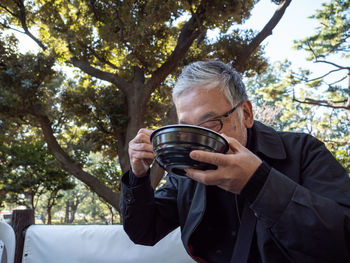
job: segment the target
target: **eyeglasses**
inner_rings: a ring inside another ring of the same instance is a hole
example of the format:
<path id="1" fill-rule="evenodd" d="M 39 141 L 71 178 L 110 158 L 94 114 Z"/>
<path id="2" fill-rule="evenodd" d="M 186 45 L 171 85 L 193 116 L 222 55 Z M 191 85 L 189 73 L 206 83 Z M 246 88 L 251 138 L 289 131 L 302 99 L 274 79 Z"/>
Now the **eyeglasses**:
<path id="1" fill-rule="evenodd" d="M 198 124 L 197 126 L 198 126 L 210 129 L 214 131 L 219 132 L 223 127 L 223 123 L 222 119 L 223 117 L 227 117 L 235 111 L 243 102 L 242 100 L 241 102 L 237 104 L 237 105 L 227 112 L 213 119 L 207 120 Z"/>

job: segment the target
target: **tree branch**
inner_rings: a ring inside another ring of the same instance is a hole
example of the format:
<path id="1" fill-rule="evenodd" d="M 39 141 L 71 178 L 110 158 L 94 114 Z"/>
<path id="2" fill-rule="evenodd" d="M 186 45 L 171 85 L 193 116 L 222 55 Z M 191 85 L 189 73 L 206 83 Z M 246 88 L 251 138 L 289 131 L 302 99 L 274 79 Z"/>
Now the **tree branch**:
<path id="1" fill-rule="evenodd" d="M 320 106 L 327 107 L 335 109 L 343 109 L 350 110 L 350 97 L 346 100 L 333 102 L 333 101 L 320 100 L 316 100 L 309 98 L 305 98 L 305 100 L 300 100 L 296 99 L 293 95 L 293 101 L 300 103 L 307 104 L 315 105 Z M 337 105 L 340 103 L 345 103 L 341 105 Z"/>
<path id="2" fill-rule="evenodd" d="M 89 52 L 95 56 L 99 61 L 105 64 L 110 66 L 110 67 L 114 69 L 118 69 L 116 65 L 115 65 L 109 61 L 108 61 L 102 57 L 98 55 L 96 51 L 92 48 L 91 48 L 87 45 L 82 42 L 83 41 L 77 40 L 77 43 L 82 47 L 88 50 L 89 50 Z"/>
<path id="3" fill-rule="evenodd" d="M 4 28 L 15 31 L 22 34 L 26 34 L 26 33 L 22 31 L 15 28 L 9 26 L 4 23 L 0 23 Z"/>
<path id="4" fill-rule="evenodd" d="M 120 212 L 119 202 L 120 198 L 120 194 L 114 192 L 95 177 L 88 173 L 83 170 L 61 147 L 54 136 L 50 121 L 47 116 L 36 113 L 33 114 L 39 121 L 46 141 L 49 149 L 56 158 L 64 170 L 74 175 L 78 179 L 83 182 L 90 187 L 92 191 L 96 193 L 110 204 L 114 206 Z"/>
<path id="5" fill-rule="evenodd" d="M 0 8 L 4 9 L 4 10 L 10 14 L 10 15 L 15 16 L 15 13 L 11 12 L 11 10 L 9 10 L 5 5 L 4 7 L 1 3 L 0 5 Z"/>
<path id="6" fill-rule="evenodd" d="M 313 55 L 315 60 L 314 63 L 324 63 L 329 64 L 333 66 L 338 68 L 340 70 L 345 69 L 350 70 L 350 67 L 342 66 L 332 62 L 324 60 L 319 60 L 318 56 L 317 55 L 311 46 L 309 42 L 308 45 L 309 49 Z"/>
<path id="7" fill-rule="evenodd" d="M 291 2 L 291 0 L 285 0 L 284 2 L 279 5 L 274 14 L 267 24 L 264 27 L 254 38 L 250 43 L 237 58 L 232 64 L 233 67 L 239 72 L 243 72 L 244 70 L 244 66 L 250 57 L 264 40 L 270 35 L 272 35 L 272 32 L 276 25 L 278 24 L 285 12 L 285 11 Z"/>
<path id="8" fill-rule="evenodd" d="M 340 146 L 344 146 L 349 144 L 349 143 L 348 141 L 344 141 L 328 140 L 323 140 L 323 142 L 332 144 L 335 145 L 333 144 Z"/>
<path id="9" fill-rule="evenodd" d="M 342 66 L 339 65 L 332 62 L 323 60 L 318 60 L 316 57 L 315 63 L 324 63 L 332 65 L 338 68 L 339 69 L 345 69 L 350 70 L 350 67 Z"/>
<path id="10" fill-rule="evenodd" d="M 176 68 L 179 62 L 186 54 L 186 53 L 196 38 L 202 33 L 200 28 L 201 24 L 197 24 L 199 19 L 195 13 L 183 27 L 179 36 L 176 47 L 172 53 L 168 58 L 165 63 L 153 73 L 151 78 L 149 82 L 152 91 L 160 84 L 164 81 L 169 74 Z"/>
<path id="11" fill-rule="evenodd" d="M 322 79 L 327 76 L 333 73 L 344 69 L 339 68 L 341 69 L 338 69 L 332 70 L 325 74 L 321 76 L 311 79 L 308 79 L 304 82 L 309 82 L 314 81 L 320 79 Z"/>
<path id="12" fill-rule="evenodd" d="M 74 58 L 69 61 L 76 67 L 77 67 L 87 74 L 100 79 L 106 81 L 110 82 L 114 84 L 124 92 L 126 92 L 130 84 L 116 74 L 105 72 L 96 68 L 91 66 L 89 62 L 83 60 L 79 60 L 75 58 Z"/>
<path id="13" fill-rule="evenodd" d="M 340 82 L 346 79 L 348 76 L 345 76 L 340 79 L 333 82 L 327 85 L 330 86 L 331 86 Z"/>
<path id="14" fill-rule="evenodd" d="M 19 20 L 21 24 L 25 34 L 29 36 L 32 39 L 44 50 L 46 50 L 47 47 L 37 38 L 29 31 L 27 24 L 26 13 L 25 6 L 23 0 L 17 0 L 16 3 L 19 9 L 19 14 L 16 16 Z"/>

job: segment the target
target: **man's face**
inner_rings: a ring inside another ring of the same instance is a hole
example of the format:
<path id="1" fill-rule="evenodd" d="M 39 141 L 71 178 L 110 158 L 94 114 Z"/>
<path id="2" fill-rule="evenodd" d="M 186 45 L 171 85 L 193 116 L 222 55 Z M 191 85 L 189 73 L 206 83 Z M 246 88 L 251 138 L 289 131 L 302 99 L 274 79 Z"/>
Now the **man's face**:
<path id="1" fill-rule="evenodd" d="M 217 88 L 215 88 L 208 90 L 200 88 L 193 88 L 192 90 L 186 91 L 179 95 L 175 103 L 176 108 L 179 121 L 180 124 L 186 124 L 197 125 L 201 122 L 216 118 L 232 109 L 234 105 L 232 106 L 223 93 Z M 253 126 L 253 117 L 251 105 L 249 101 L 244 101 L 240 107 L 227 117 L 222 117 L 223 127 L 219 132 L 231 137 L 233 137 L 238 140 L 241 144 L 245 146 L 247 142 L 247 133 L 246 128 Z M 243 118 L 241 119 L 238 112 L 243 110 Z"/>

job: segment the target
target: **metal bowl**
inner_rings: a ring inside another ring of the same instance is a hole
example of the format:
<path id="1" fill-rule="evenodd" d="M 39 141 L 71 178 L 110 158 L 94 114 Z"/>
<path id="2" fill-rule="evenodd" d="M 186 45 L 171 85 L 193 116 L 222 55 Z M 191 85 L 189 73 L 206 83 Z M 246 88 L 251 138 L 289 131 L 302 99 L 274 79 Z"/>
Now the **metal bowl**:
<path id="1" fill-rule="evenodd" d="M 180 125 L 172 125 L 164 126 L 154 131 L 151 135 L 151 141 L 153 146 L 153 150 L 155 154 L 155 158 L 159 165 L 168 172 L 180 176 L 185 176 L 186 174 L 184 170 L 186 168 L 193 168 L 201 170 L 210 170 L 217 169 L 217 166 L 207 163 L 195 161 L 189 157 L 190 152 L 194 150 L 201 150 L 210 152 L 225 153 L 228 151 L 229 147 L 227 140 L 217 132 L 202 127 L 190 125 Z"/>

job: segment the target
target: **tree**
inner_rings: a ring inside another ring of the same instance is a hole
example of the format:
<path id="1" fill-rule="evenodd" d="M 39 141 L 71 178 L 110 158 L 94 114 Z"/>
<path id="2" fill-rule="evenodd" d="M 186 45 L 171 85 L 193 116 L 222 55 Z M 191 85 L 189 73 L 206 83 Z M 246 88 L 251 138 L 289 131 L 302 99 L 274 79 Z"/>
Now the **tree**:
<path id="1" fill-rule="evenodd" d="M 74 185 L 67 173 L 57 167 L 57 163 L 54 157 L 49 152 L 42 141 L 32 142 L 1 142 L 0 147 L 0 161 L 2 164 L 0 183 L 1 189 L 7 197 L 6 201 L 31 208 L 35 211 L 40 198 L 45 195 L 47 196 L 46 201 L 46 206 L 49 225 L 51 222 L 51 209 L 60 197 L 59 192 L 62 190 L 72 189 Z"/>
<path id="2" fill-rule="evenodd" d="M 255 119 L 272 126 L 278 130 L 301 132 L 305 132 L 313 135 L 325 143 L 327 147 L 348 172 L 350 174 L 350 149 L 349 145 L 350 137 L 350 115 L 339 109 L 333 109 L 329 111 L 320 111 L 315 109 L 316 106 L 308 103 L 300 103 L 294 99 L 293 94 L 294 86 L 290 84 L 293 78 L 293 73 L 290 62 L 285 61 L 272 64 L 268 67 L 265 73 L 246 79 L 246 84 L 249 97 L 254 105 Z M 305 97 L 312 96 L 306 87 L 299 89 L 299 95 Z"/>
<path id="3" fill-rule="evenodd" d="M 295 48 L 307 51 L 309 55 L 308 59 L 318 64 L 330 65 L 331 69 L 326 74 L 318 74 L 315 71 L 316 77 L 311 77 L 311 71 L 306 69 L 301 69 L 297 72 L 288 68 L 284 68 L 276 74 L 283 75 L 278 83 L 267 85 L 260 90 L 266 98 L 282 100 L 283 112 L 280 119 L 287 129 L 296 129 L 301 130 L 302 128 L 325 142 L 327 147 L 346 169 L 350 172 L 350 149 L 349 145 L 350 137 L 350 67 L 333 61 L 336 58 L 345 58 L 345 62 L 349 56 L 350 18 L 349 20 L 350 0 L 332 0 L 327 3 L 322 4 L 322 9 L 317 11 L 311 18 L 317 20 L 319 24 L 314 35 L 299 41 L 295 41 Z M 341 78 L 331 82 L 327 81 L 327 78 L 336 72 L 344 74 Z"/>
<path id="4" fill-rule="evenodd" d="M 167 0 L 140 1 L 132 0 L 117 1 L 99 0 L 85 1 L 81 0 L 69 1 L 58 0 L 42 1 L 5 0 L 0 4 L 2 19 L 1 25 L 5 29 L 21 30 L 39 44 L 44 54 L 57 62 L 78 68 L 78 84 L 67 83 L 67 88 L 58 93 L 54 93 L 54 98 L 60 99 L 60 109 L 64 112 L 63 116 L 82 129 L 81 140 L 89 143 L 91 151 L 96 152 L 100 151 L 112 158 L 118 156 L 122 172 L 129 168 L 129 161 L 127 153 L 128 143 L 141 127 L 164 124 L 161 120 L 170 121 L 167 117 L 175 115 L 169 110 L 171 85 L 182 66 L 194 60 L 216 58 L 229 62 L 242 72 L 263 72 L 267 66 L 260 43 L 268 36 L 281 18 L 291 0 L 272 1 L 280 4 L 272 18 L 262 31 L 256 34 L 251 30 L 229 30 L 233 25 L 242 23 L 249 18 L 251 9 L 257 1 L 251 0 L 247 1 L 239 0 L 232 1 L 218 0 L 173 1 Z M 115 207 L 119 209 L 119 198 L 107 187 L 93 176 L 82 169 L 59 142 L 52 126 L 57 123 L 59 114 L 50 112 L 55 109 L 42 107 L 42 105 L 54 105 L 43 100 L 31 111 L 26 112 L 40 125 L 49 148 L 64 169 L 85 183 L 94 191 Z M 219 37 L 214 41 L 208 41 L 207 32 L 214 28 L 219 30 Z M 152 177 L 154 187 L 160 180 L 159 174 L 155 173 Z M 38 32 L 37 36 L 30 31 L 35 28 Z"/>
<path id="5" fill-rule="evenodd" d="M 317 10 L 315 15 L 310 17 L 319 21 L 319 26 L 316 30 L 315 34 L 300 41 L 296 41 L 296 48 L 306 50 L 309 54 L 309 60 L 319 63 L 330 65 L 331 69 L 325 74 L 311 79 L 307 71 L 299 77 L 296 74 L 296 77 L 304 82 L 311 88 L 319 90 L 325 85 L 327 88 L 322 97 L 317 99 L 308 97 L 302 100 L 294 98 L 298 102 L 338 109 L 344 109 L 350 111 L 350 66 L 346 65 L 341 65 L 332 61 L 331 55 L 337 55 L 342 58 L 349 58 L 350 46 L 350 19 L 349 15 L 350 5 L 350 0 L 332 0 L 328 3 L 324 3 L 321 10 Z M 343 77 L 340 79 L 329 83 L 324 79 L 335 72 L 344 72 Z M 348 77 L 348 83 L 342 86 L 338 84 Z"/>
<path id="6" fill-rule="evenodd" d="M 316 63 L 320 63 L 336 67 L 325 74 L 320 74 L 316 77 L 311 77 L 311 70 L 301 69 L 297 72 L 291 69 L 290 63 L 281 63 L 268 68 L 265 73 L 247 82 L 249 87 L 254 93 L 253 98 L 257 105 L 261 106 L 263 100 L 268 105 L 280 106 L 284 109 L 274 116 L 280 129 L 306 131 L 324 141 L 327 147 L 344 167 L 350 172 L 350 149 L 349 145 L 350 137 L 350 84 L 340 85 L 347 77 L 350 82 L 350 67 L 337 64 L 331 61 L 337 56 L 344 58 L 349 58 L 349 44 L 350 28 L 349 15 L 350 1 L 332 0 L 322 5 L 322 9 L 317 11 L 311 18 L 319 20 L 319 25 L 315 34 L 300 41 L 296 41 L 296 48 L 305 50 L 310 54 L 309 59 Z M 326 78 L 336 72 L 344 72 L 344 76 L 338 80 L 328 83 Z M 320 105 L 326 109 L 319 110 Z"/>
<path id="7" fill-rule="evenodd" d="M 99 192 L 103 191 L 103 196 L 108 200 L 114 200 L 114 205 L 118 205 L 118 198 L 115 198 L 115 193 L 96 178 L 83 170 L 79 163 L 84 163 L 85 147 L 88 143 L 76 138 L 75 132 L 82 133 L 80 128 L 71 130 L 71 126 L 72 120 L 60 111 L 61 100 L 62 98 L 56 94 L 60 94 L 63 79 L 61 74 L 57 73 L 52 69 L 53 63 L 52 57 L 41 54 L 34 55 L 28 54 L 23 55 L 18 53 L 16 49 L 17 40 L 11 37 L 3 41 L 0 41 L 0 59 L 2 66 L 0 73 L 0 114 L 2 127 L 5 132 L 2 141 L 6 142 L 16 137 L 19 131 L 27 131 L 31 128 L 33 133 L 40 136 L 38 130 L 38 126 L 43 131 L 48 147 L 51 151 L 56 153 L 56 158 L 59 162 L 65 158 L 69 158 L 70 166 L 64 166 L 62 162 L 63 168 L 71 172 L 78 178 L 85 178 L 84 182 L 88 184 L 92 190 Z M 65 147 L 66 152 L 59 146 L 59 142 Z M 55 147 L 59 149 L 58 153 L 51 149 Z M 54 119 L 56 123 L 51 123 L 49 118 Z M 69 152 L 71 157 L 67 157 Z"/>
<path id="8" fill-rule="evenodd" d="M 79 206 L 84 200 L 88 195 L 88 191 L 82 187 L 81 186 L 76 189 L 71 190 L 66 192 L 66 193 L 63 199 L 64 203 L 65 217 L 64 223 L 69 224 L 73 223 L 75 219 L 77 210 Z"/>

